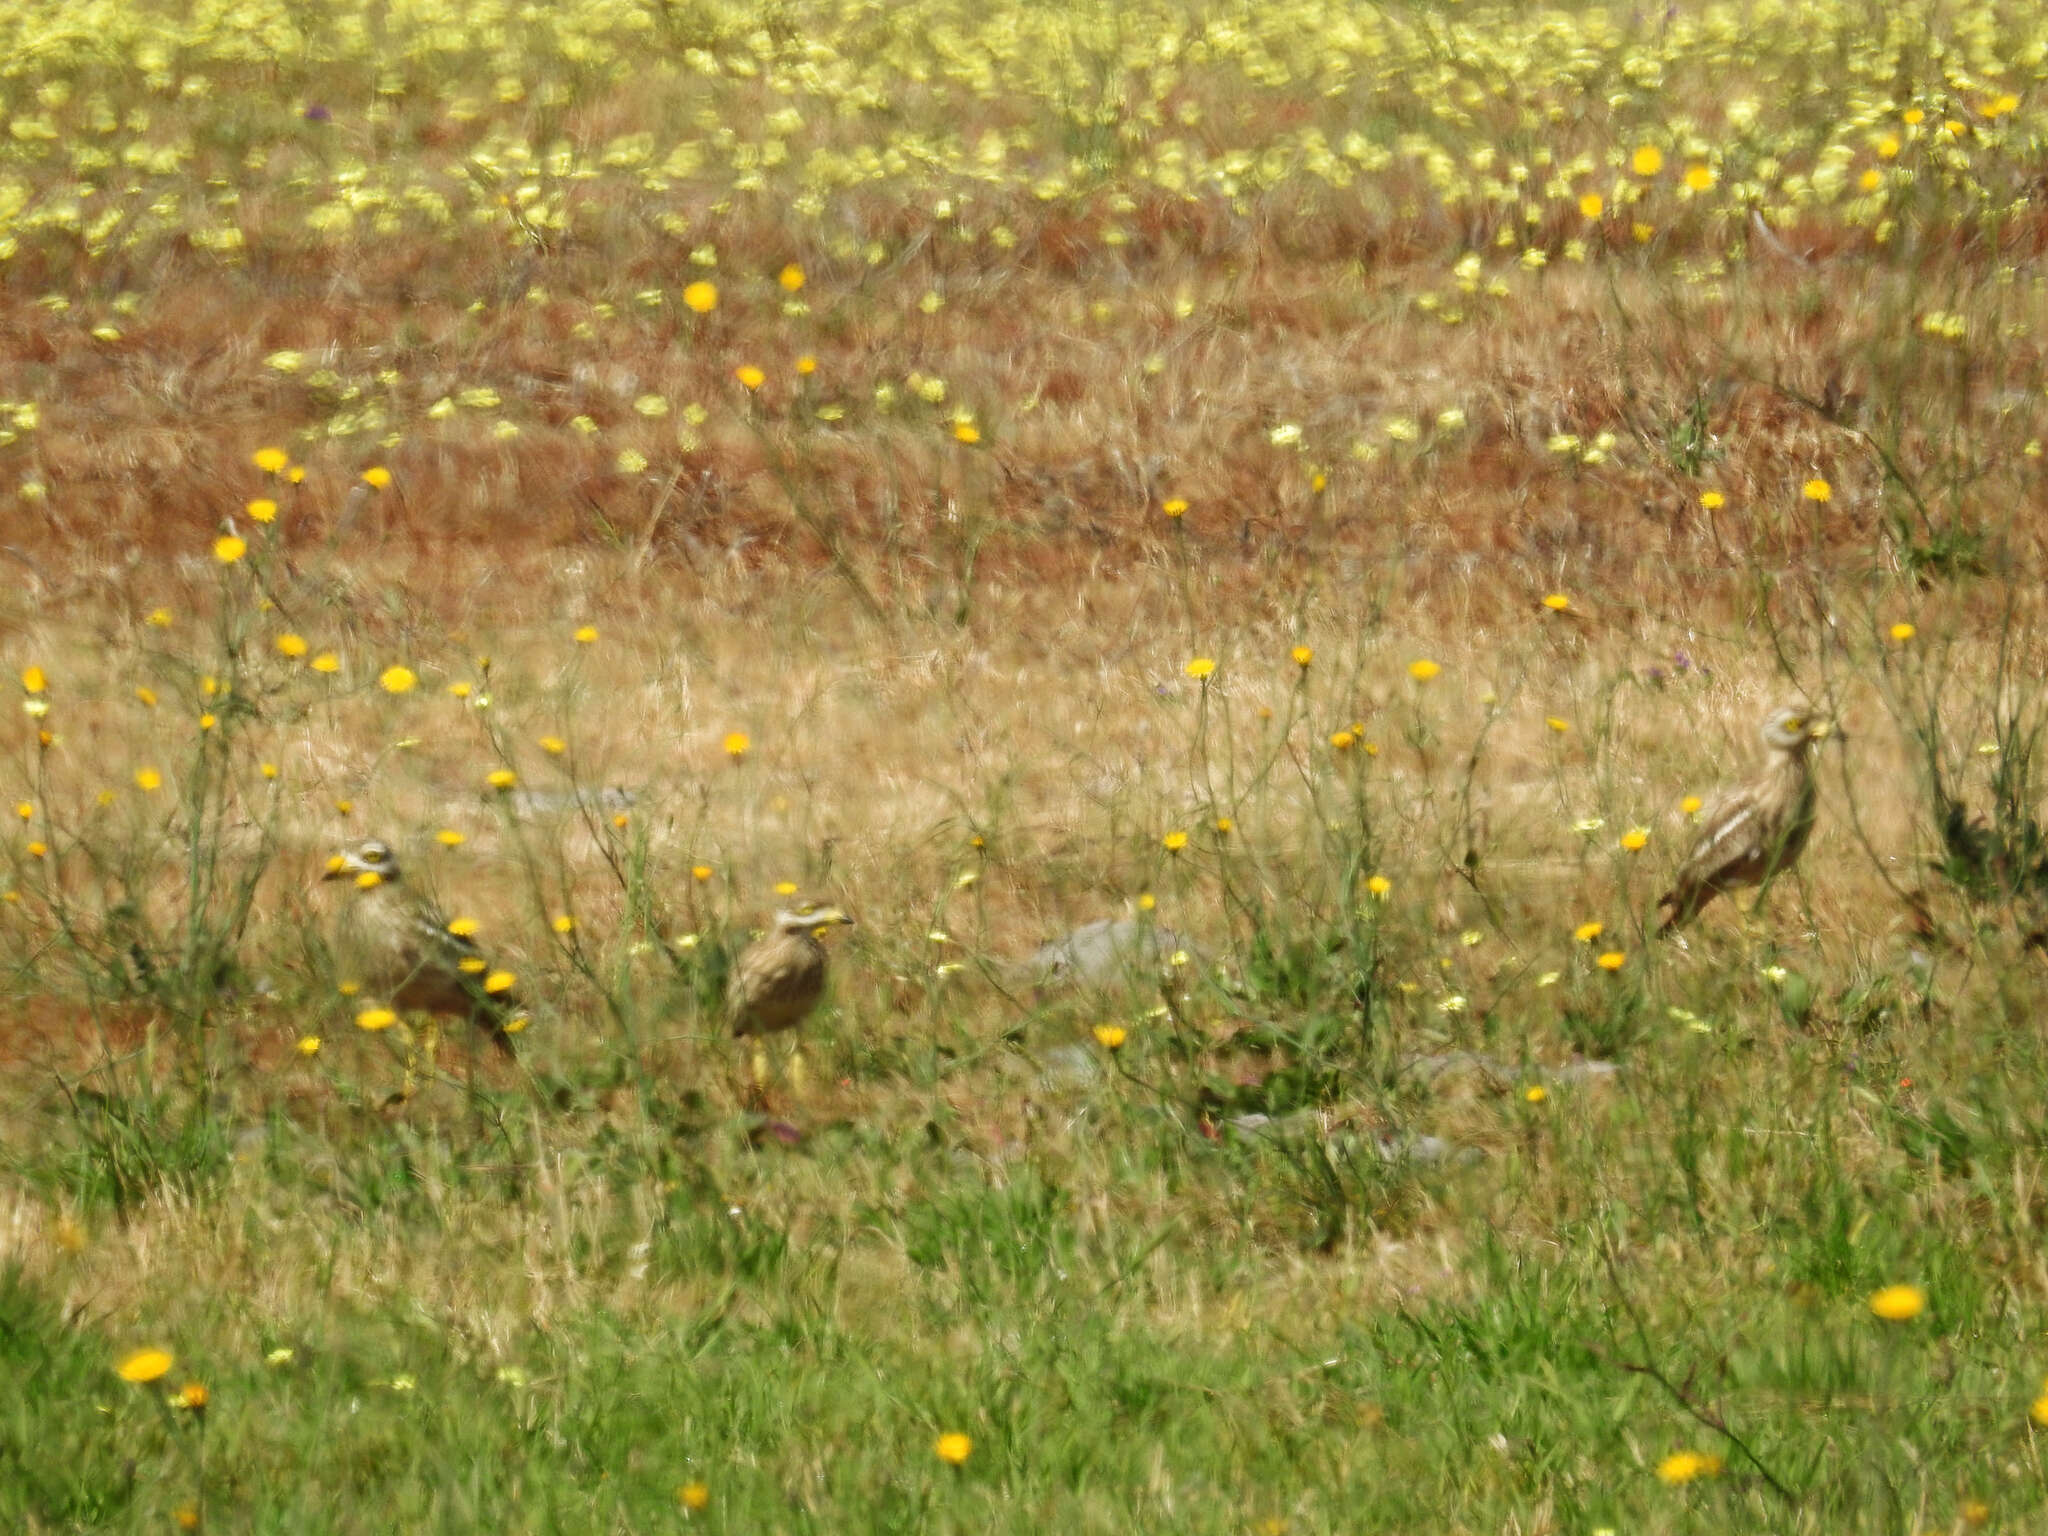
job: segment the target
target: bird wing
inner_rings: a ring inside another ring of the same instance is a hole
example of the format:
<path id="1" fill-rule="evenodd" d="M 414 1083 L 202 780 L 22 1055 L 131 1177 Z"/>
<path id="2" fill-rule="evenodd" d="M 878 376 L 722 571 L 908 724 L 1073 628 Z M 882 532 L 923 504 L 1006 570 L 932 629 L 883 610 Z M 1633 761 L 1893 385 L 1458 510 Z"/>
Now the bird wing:
<path id="1" fill-rule="evenodd" d="M 1756 845 L 1761 810 L 1754 785 L 1745 785 L 1719 794 L 1701 813 L 1701 830 L 1681 869 L 1681 879 L 1708 880 L 1718 871 L 1742 860 Z"/>

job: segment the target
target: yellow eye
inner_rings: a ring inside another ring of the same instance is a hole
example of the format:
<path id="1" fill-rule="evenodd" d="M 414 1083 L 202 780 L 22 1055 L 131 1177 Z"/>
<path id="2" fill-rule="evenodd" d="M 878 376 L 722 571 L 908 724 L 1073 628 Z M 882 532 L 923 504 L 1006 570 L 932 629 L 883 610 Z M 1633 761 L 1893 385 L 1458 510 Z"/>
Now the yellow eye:
<path id="1" fill-rule="evenodd" d="M 1794 716 L 1786 719 L 1783 726 L 1787 730 L 1797 732 L 1805 729 L 1807 722 L 1803 717 Z"/>

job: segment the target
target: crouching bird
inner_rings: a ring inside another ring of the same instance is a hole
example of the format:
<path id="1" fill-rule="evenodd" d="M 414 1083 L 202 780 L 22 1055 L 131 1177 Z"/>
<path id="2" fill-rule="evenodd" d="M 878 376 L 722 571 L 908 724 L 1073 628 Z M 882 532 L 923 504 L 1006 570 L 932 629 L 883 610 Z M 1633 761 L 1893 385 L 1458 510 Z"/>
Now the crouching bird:
<path id="1" fill-rule="evenodd" d="M 514 979 L 508 972 L 493 970 L 472 937 L 477 925 L 469 919 L 448 920 L 429 898 L 405 885 L 397 857 L 389 845 L 370 838 L 331 856 L 322 880 L 350 882 L 351 888 L 338 917 L 335 954 L 339 975 L 396 1010 L 465 1018 L 484 1031 L 502 1056 L 514 1057 L 510 1035 L 526 1022 L 514 995 Z"/>
<path id="2" fill-rule="evenodd" d="M 803 899 L 775 912 L 769 929 L 739 954 L 728 981 L 726 1015 L 734 1036 L 761 1035 L 791 1030 L 801 1023 L 823 996 L 829 959 L 820 935 L 833 926 L 852 926 L 855 920 L 840 907 Z"/>
<path id="3" fill-rule="evenodd" d="M 1765 719 L 1760 733 L 1766 749 L 1766 765 L 1756 777 L 1715 797 L 1702 811 L 1698 837 L 1658 906 L 1665 914 L 1658 933 L 1667 935 L 1691 919 L 1716 896 L 1742 887 L 1764 887 L 1794 864 L 1807 845 L 1817 817 L 1817 796 L 1808 749 L 1831 733 L 1833 722 L 1817 717 L 1805 704 L 1793 703 L 1775 708 Z"/>

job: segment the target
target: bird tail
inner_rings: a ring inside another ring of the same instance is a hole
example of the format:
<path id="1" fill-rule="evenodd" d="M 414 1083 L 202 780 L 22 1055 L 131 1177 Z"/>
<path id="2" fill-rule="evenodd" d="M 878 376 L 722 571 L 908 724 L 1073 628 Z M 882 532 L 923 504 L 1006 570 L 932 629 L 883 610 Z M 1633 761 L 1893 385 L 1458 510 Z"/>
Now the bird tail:
<path id="1" fill-rule="evenodd" d="M 511 992 L 498 995 L 477 995 L 477 1004 L 472 1011 L 472 1019 L 486 1033 L 497 1052 L 508 1061 L 518 1059 L 510 1036 L 526 1026 L 530 1017 Z"/>
<path id="2" fill-rule="evenodd" d="M 509 1061 L 517 1061 L 517 1054 L 512 1042 L 509 1024 L 516 1020 L 523 1027 L 527 1016 L 522 1012 L 515 1011 L 505 1019 L 485 1019 L 485 1027 L 493 1045 L 501 1056 Z"/>
<path id="3" fill-rule="evenodd" d="M 1657 903 L 1658 909 L 1666 913 L 1656 932 L 1659 937 L 1668 936 L 1685 923 L 1690 921 L 1712 898 L 1715 893 L 1711 887 L 1690 886 L 1682 883 L 1660 897 Z"/>

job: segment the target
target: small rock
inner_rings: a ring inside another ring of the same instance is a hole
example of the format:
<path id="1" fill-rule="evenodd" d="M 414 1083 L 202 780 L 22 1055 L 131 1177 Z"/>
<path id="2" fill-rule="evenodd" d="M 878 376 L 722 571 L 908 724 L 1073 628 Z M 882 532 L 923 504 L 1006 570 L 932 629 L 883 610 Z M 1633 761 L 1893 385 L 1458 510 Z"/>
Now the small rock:
<path id="1" fill-rule="evenodd" d="M 1191 950 L 1183 938 L 1173 931 L 1142 919 L 1097 919 L 1040 948 L 1021 966 L 1030 984 L 1039 987 L 1076 983 L 1099 987 L 1134 983 L 1151 984 L 1165 970 L 1174 953 Z"/>

